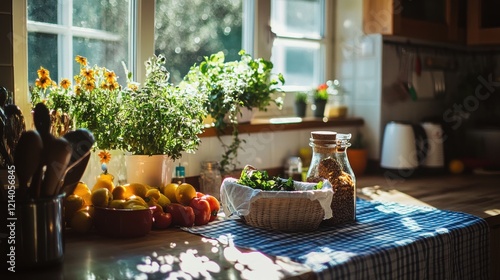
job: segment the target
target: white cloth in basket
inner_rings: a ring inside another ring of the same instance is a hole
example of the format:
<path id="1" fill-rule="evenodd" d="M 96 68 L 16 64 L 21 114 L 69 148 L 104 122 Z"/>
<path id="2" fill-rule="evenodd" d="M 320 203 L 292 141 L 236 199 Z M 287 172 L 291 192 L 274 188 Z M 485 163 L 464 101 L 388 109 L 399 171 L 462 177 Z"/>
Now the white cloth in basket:
<path id="1" fill-rule="evenodd" d="M 313 188 L 317 183 L 311 183 L 294 181 L 294 187 L 296 191 L 265 191 L 258 189 L 254 189 L 237 183 L 237 178 L 227 178 L 222 182 L 220 191 L 221 197 L 221 205 L 227 218 L 232 215 L 243 216 L 250 214 L 250 204 L 254 201 L 260 198 L 285 197 L 296 197 L 299 195 L 310 199 L 311 201 L 318 200 L 325 213 L 324 219 L 328 219 L 332 217 L 331 203 L 333 196 L 333 192 L 331 184 L 327 181 L 325 181 L 321 190 L 314 190 Z M 240 187 L 233 187 L 237 185 Z"/>

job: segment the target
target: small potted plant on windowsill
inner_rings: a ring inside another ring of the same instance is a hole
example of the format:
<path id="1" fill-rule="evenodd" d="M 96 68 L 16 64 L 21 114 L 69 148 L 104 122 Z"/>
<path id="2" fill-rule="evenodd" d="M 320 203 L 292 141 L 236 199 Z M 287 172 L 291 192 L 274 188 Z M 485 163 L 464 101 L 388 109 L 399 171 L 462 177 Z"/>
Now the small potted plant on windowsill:
<path id="1" fill-rule="evenodd" d="M 216 129 L 220 141 L 224 150 L 220 164 L 221 172 L 230 172 L 237 167 L 238 152 L 244 142 L 239 136 L 238 124 L 242 123 L 240 119 L 245 111 L 260 110 L 265 112 L 272 103 L 281 108 L 283 102 L 279 87 L 285 83 L 282 73 L 276 74 L 272 73 L 273 65 L 270 61 L 260 58 L 255 59 L 243 51 L 239 51 L 240 59 L 235 61 L 225 61 L 224 52 L 219 52 L 206 57 L 199 65 L 193 65 L 181 84 L 186 83 L 197 88 L 207 96 L 205 107 L 209 115 L 213 120 L 213 125 Z M 221 137 L 228 128 L 232 131 L 232 141 L 228 144 L 223 142 Z"/>
<path id="2" fill-rule="evenodd" d="M 325 117 L 324 116 L 325 108 L 328 100 L 328 96 L 327 89 L 328 87 L 326 83 L 320 85 L 316 88 L 313 91 L 312 98 L 313 96 L 313 113 L 314 117 L 321 118 Z"/>
<path id="3" fill-rule="evenodd" d="M 308 95 L 306 92 L 297 92 L 295 96 L 295 100 L 294 107 L 296 116 L 300 117 L 302 118 L 306 116 L 306 112 Z"/>
<path id="4" fill-rule="evenodd" d="M 362 176 L 365 172 L 367 167 L 368 155 L 368 151 L 366 148 L 363 137 L 362 132 L 358 130 L 353 141 L 351 145 L 347 150 L 347 154 L 350 164 L 355 176 Z"/>
<path id="5" fill-rule="evenodd" d="M 128 86 L 123 90 L 121 98 L 122 108 L 119 115 L 121 129 L 120 146 L 123 150 L 129 152 L 126 156 L 127 168 L 127 176 L 130 184 L 136 178 L 142 178 L 144 184 L 148 176 L 144 171 L 139 171 L 139 167 L 150 161 L 154 169 L 149 174 L 158 176 L 151 180 L 157 182 L 149 184 L 155 187 L 160 187 L 170 182 L 172 177 L 173 161 L 181 157 L 183 152 L 195 152 L 200 142 L 199 134 L 203 132 L 203 118 L 207 115 L 204 105 L 208 97 L 189 84 L 175 86 L 169 82 L 169 73 L 164 66 L 166 59 L 162 54 L 150 58 L 146 63 L 146 78 L 142 85 L 132 81 L 131 73 L 126 70 L 128 74 Z"/>

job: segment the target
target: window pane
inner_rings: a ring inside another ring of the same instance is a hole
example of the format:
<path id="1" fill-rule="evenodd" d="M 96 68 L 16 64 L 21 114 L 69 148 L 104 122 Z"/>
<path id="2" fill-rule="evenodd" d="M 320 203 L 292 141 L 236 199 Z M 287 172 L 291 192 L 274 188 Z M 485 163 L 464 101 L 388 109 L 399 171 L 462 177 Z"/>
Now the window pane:
<path id="1" fill-rule="evenodd" d="M 320 83 L 321 61 L 321 48 L 319 43 L 307 43 L 295 40 L 276 39 L 273 46 L 272 55 L 272 61 L 274 64 L 275 71 L 283 73 L 285 80 L 285 85 L 287 88 L 292 87 L 313 87 Z"/>
<path id="2" fill-rule="evenodd" d="M 27 11 L 28 19 L 34 21 L 49 23 L 58 24 L 58 1 L 36 0 L 28 0 L 27 5 Z"/>
<path id="3" fill-rule="evenodd" d="M 242 0 L 218 0 L 210 1 L 188 0 L 157 0 L 155 18 L 155 54 L 164 54 L 167 59 L 166 66 L 171 75 L 171 81 L 175 83 L 179 82 L 193 64 L 201 62 L 203 57 L 223 50 L 227 60 L 230 61 L 239 58 L 238 53 L 242 47 Z"/>
<path id="4" fill-rule="evenodd" d="M 120 34 L 126 34 L 128 31 L 129 11 L 129 0 L 113 0 L 109 1 L 93 0 L 87 0 L 83 1 L 73 1 L 73 25 L 75 26 L 94 29 L 103 30 Z"/>
<path id="5" fill-rule="evenodd" d="M 122 65 L 122 61 L 128 65 L 127 41 L 123 42 L 104 41 L 85 38 L 75 37 L 73 40 L 73 53 L 75 54 L 73 57 L 73 73 L 76 74 L 80 72 L 80 65 L 74 61 L 74 56 L 79 55 L 86 57 L 91 65 L 98 65 L 114 71 L 119 77 L 118 82 L 122 85 L 126 85 L 126 74 Z"/>
<path id="6" fill-rule="evenodd" d="M 279 35 L 282 34 L 295 34 L 302 37 L 320 37 L 323 35 L 322 26 L 323 17 L 322 0 L 272 0 L 271 13 L 271 24 L 273 31 Z"/>
<path id="7" fill-rule="evenodd" d="M 37 74 L 37 70 L 42 66 L 46 69 L 50 71 L 50 75 L 53 80 L 57 80 L 58 74 L 57 40 L 58 36 L 53 34 L 33 33 L 29 33 L 28 36 L 28 80 L 30 85 L 33 85 L 35 81 L 38 77 Z"/>

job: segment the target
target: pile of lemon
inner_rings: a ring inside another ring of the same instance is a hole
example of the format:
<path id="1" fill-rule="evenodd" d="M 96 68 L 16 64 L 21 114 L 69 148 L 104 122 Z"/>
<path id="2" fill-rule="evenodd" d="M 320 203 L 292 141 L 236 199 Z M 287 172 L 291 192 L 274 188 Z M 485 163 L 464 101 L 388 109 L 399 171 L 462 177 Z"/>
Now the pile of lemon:
<path id="1" fill-rule="evenodd" d="M 80 233 L 85 233 L 89 232 L 93 224 L 93 206 L 123 209 L 146 209 L 151 206 L 156 206 L 163 207 L 170 204 L 170 200 L 156 188 L 140 183 L 132 183 L 123 185 L 115 186 L 112 175 L 108 174 L 101 174 L 91 189 L 83 182 L 78 183 L 73 193 L 66 197 L 64 203 L 64 215 L 66 223 L 73 231 Z"/>

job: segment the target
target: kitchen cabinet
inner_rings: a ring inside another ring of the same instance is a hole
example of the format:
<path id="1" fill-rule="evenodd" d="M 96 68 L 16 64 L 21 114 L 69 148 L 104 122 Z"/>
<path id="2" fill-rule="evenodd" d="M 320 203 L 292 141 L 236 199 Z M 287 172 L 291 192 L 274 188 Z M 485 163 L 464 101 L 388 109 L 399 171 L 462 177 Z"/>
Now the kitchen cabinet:
<path id="1" fill-rule="evenodd" d="M 467 43 L 470 45 L 500 44 L 500 18 L 498 15 L 498 11 L 500 8 L 500 2 L 493 0 L 468 0 L 468 7 L 467 14 L 468 18 L 467 27 Z"/>
<path id="2" fill-rule="evenodd" d="M 363 30 L 367 34 L 379 33 L 385 35 L 391 35 L 417 39 L 452 43 L 465 42 L 466 12 L 466 0 L 422 0 L 418 1 L 406 0 L 364 0 L 363 5 Z"/>

